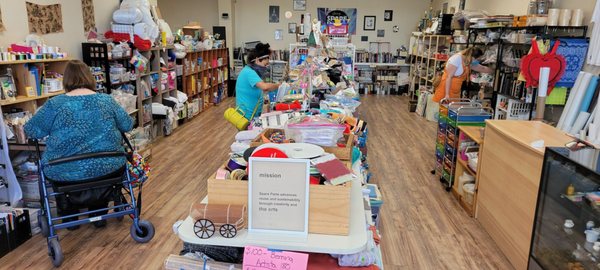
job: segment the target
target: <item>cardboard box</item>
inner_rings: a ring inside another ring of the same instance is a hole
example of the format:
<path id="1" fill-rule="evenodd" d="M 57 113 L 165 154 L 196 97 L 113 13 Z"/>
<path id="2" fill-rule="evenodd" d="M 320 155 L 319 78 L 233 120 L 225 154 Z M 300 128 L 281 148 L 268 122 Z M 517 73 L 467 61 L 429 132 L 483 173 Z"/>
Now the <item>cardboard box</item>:
<path id="1" fill-rule="evenodd" d="M 337 186 L 315 185 L 310 185 L 309 198 L 309 233 L 325 234 L 332 235 L 349 235 L 350 207 L 350 195 L 352 187 L 352 182 L 349 182 L 344 185 Z M 216 179 L 216 172 L 208 180 L 208 202 L 216 204 L 248 204 L 248 181 L 224 180 Z M 347 166 L 351 167 L 348 161 Z"/>

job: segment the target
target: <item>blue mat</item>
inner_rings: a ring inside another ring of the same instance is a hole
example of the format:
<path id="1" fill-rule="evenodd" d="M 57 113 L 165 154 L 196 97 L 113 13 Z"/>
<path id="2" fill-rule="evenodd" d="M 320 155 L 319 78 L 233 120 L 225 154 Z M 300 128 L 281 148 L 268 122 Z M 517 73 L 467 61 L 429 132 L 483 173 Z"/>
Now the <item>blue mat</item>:
<path id="1" fill-rule="evenodd" d="M 559 47 L 557 51 L 557 55 L 561 55 L 565 58 L 566 64 L 566 68 L 565 72 L 563 76 L 560 80 L 554 87 L 563 87 L 572 88 L 574 85 L 578 75 L 584 65 L 589 44 L 588 40 L 584 39 L 566 38 L 561 38 Z M 554 42 L 551 42 L 551 48 L 554 44 Z"/>

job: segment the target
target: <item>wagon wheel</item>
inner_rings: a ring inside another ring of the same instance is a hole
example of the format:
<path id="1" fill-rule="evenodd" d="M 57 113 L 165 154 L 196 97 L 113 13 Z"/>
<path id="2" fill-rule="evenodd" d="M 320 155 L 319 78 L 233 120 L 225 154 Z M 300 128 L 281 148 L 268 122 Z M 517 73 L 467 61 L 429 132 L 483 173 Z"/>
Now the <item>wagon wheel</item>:
<path id="1" fill-rule="evenodd" d="M 194 232 L 199 238 L 204 239 L 210 238 L 214 233 L 215 231 L 215 227 L 212 221 L 205 219 L 200 219 L 195 222 L 194 227 Z"/>
<path id="2" fill-rule="evenodd" d="M 227 238 L 231 238 L 237 235 L 237 230 L 233 225 L 229 224 L 225 224 L 220 227 L 220 233 L 223 237 Z"/>

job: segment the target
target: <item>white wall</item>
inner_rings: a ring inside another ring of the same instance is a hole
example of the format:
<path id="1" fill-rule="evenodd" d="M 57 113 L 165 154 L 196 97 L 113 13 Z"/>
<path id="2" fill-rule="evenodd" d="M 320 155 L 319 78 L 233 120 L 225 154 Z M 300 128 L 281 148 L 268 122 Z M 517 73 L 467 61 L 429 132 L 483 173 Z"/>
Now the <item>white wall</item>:
<path id="1" fill-rule="evenodd" d="M 84 33 L 81 1 L 77 0 L 29 0 L 38 4 L 62 4 L 63 32 L 41 35 L 48 45 L 53 46 L 59 46 L 73 58 L 81 58 L 81 43 L 87 40 Z M 0 47 L 4 47 L 14 43 L 23 42 L 29 31 L 25 1 L 17 0 L 0 0 L 0 7 L 2 11 L 2 19 L 6 29 L 4 32 L 0 32 Z M 95 0 L 94 4 L 95 20 L 99 33 L 103 33 L 109 29 L 112 18 L 112 12 L 118 8 L 119 4 L 119 0 Z"/>
<path id="2" fill-rule="evenodd" d="M 519 15 L 525 15 L 527 12 L 529 0 L 466 0 L 465 9 L 468 10 L 484 10 L 492 14 L 499 14 L 504 15 L 508 14 Z M 594 6 L 596 0 L 554 0 L 558 4 L 558 8 L 579 9 L 583 9 L 585 17 L 583 21 L 589 21 L 593 12 Z M 449 8 L 453 6 L 458 10 L 458 6 L 459 0 L 434 0 L 433 3 L 434 10 L 440 10 L 443 3 L 448 2 L 449 4 Z"/>
<path id="3" fill-rule="evenodd" d="M 300 23 L 300 13 L 310 13 L 312 17 L 316 17 L 317 7 L 330 8 L 357 8 L 357 34 L 352 37 L 354 44 L 359 48 L 367 48 L 369 43 L 360 41 L 360 37 L 364 35 L 369 36 L 369 41 L 387 41 L 392 42 L 392 51 L 403 45 L 408 45 L 411 32 L 416 29 L 417 22 L 429 5 L 429 1 L 425 0 L 378 0 L 374 1 L 360 0 L 331 0 L 325 1 L 307 0 L 307 11 L 293 11 L 293 9 L 292 0 L 266 0 L 262 1 L 252 0 L 237 0 L 236 6 L 235 31 L 235 37 L 236 46 L 240 46 L 243 42 L 259 40 L 270 44 L 273 49 L 287 49 L 289 44 L 295 42 L 295 34 L 288 34 L 288 23 L 293 22 Z M 385 29 L 385 37 L 377 39 L 377 31 L 363 31 L 363 21 L 366 14 L 376 16 L 376 29 Z M 280 23 L 268 23 L 268 5 L 280 5 Z M 393 21 L 387 22 L 383 21 L 384 10 L 393 10 Z M 283 29 L 283 41 L 274 41 L 274 33 L 275 29 Z M 283 16 L 286 11 L 292 11 L 294 16 L 289 20 Z M 395 24 L 400 27 L 399 33 L 393 33 L 392 28 Z"/>
<path id="4" fill-rule="evenodd" d="M 207 31 L 212 32 L 212 27 L 219 24 L 218 0 L 157 0 L 159 9 L 160 7 L 161 14 L 172 30 L 175 31 L 185 25 L 190 21 L 194 21 L 199 22 L 202 27 Z"/>

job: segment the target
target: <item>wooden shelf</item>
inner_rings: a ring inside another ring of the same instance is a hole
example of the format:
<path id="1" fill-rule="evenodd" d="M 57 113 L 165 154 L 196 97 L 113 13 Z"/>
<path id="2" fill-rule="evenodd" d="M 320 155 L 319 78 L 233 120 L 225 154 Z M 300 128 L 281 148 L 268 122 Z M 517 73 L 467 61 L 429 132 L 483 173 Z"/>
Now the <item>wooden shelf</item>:
<path id="1" fill-rule="evenodd" d="M 481 146 L 483 143 L 483 137 L 482 139 L 480 130 L 482 129 L 481 127 L 471 126 L 459 126 L 459 130 L 461 131 L 477 144 Z"/>
<path id="2" fill-rule="evenodd" d="M 7 61 L 0 61 L 0 65 L 11 65 L 18 64 L 37 63 L 44 63 L 63 62 L 69 61 L 72 59 L 68 58 L 62 58 L 58 59 L 35 59 L 27 60 Z"/>
<path id="3" fill-rule="evenodd" d="M 457 157 L 457 164 L 459 164 L 463 166 L 465 170 L 473 176 L 476 177 L 477 173 L 470 168 L 467 163 L 467 161 L 465 161 L 459 157 Z"/>
<path id="4" fill-rule="evenodd" d="M 134 110 L 130 112 L 127 113 L 130 115 L 137 113 L 139 110 L 140 109 L 135 109 L 137 110 Z"/>
<path id="5" fill-rule="evenodd" d="M 140 76 L 147 76 L 155 74 L 158 74 L 158 71 L 154 71 L 146 73 L 141 73 Z"/>
<path id="6" fill-rule="evenodd" d="M 126 56 L 128 57 L 124 57 L 114 58 L 108 59 L 108 61 L 115 61 L 128 60 L 132 58 L 132 56 Z"/>
<path id="7" fill-rule="evenodd" d="M 0 106 L 5 106 L 15 104 L 23 103 L 25 102 L 37 100 L 44 99 L 63 94 L 66 92 L 64 90 L 62 91 L 55 92 L 40 96 L 30 97 L 20 96 L 16 97 L 16 100 L 9 101 L 5 100 L 4 101 L 0 101 Z"/>

